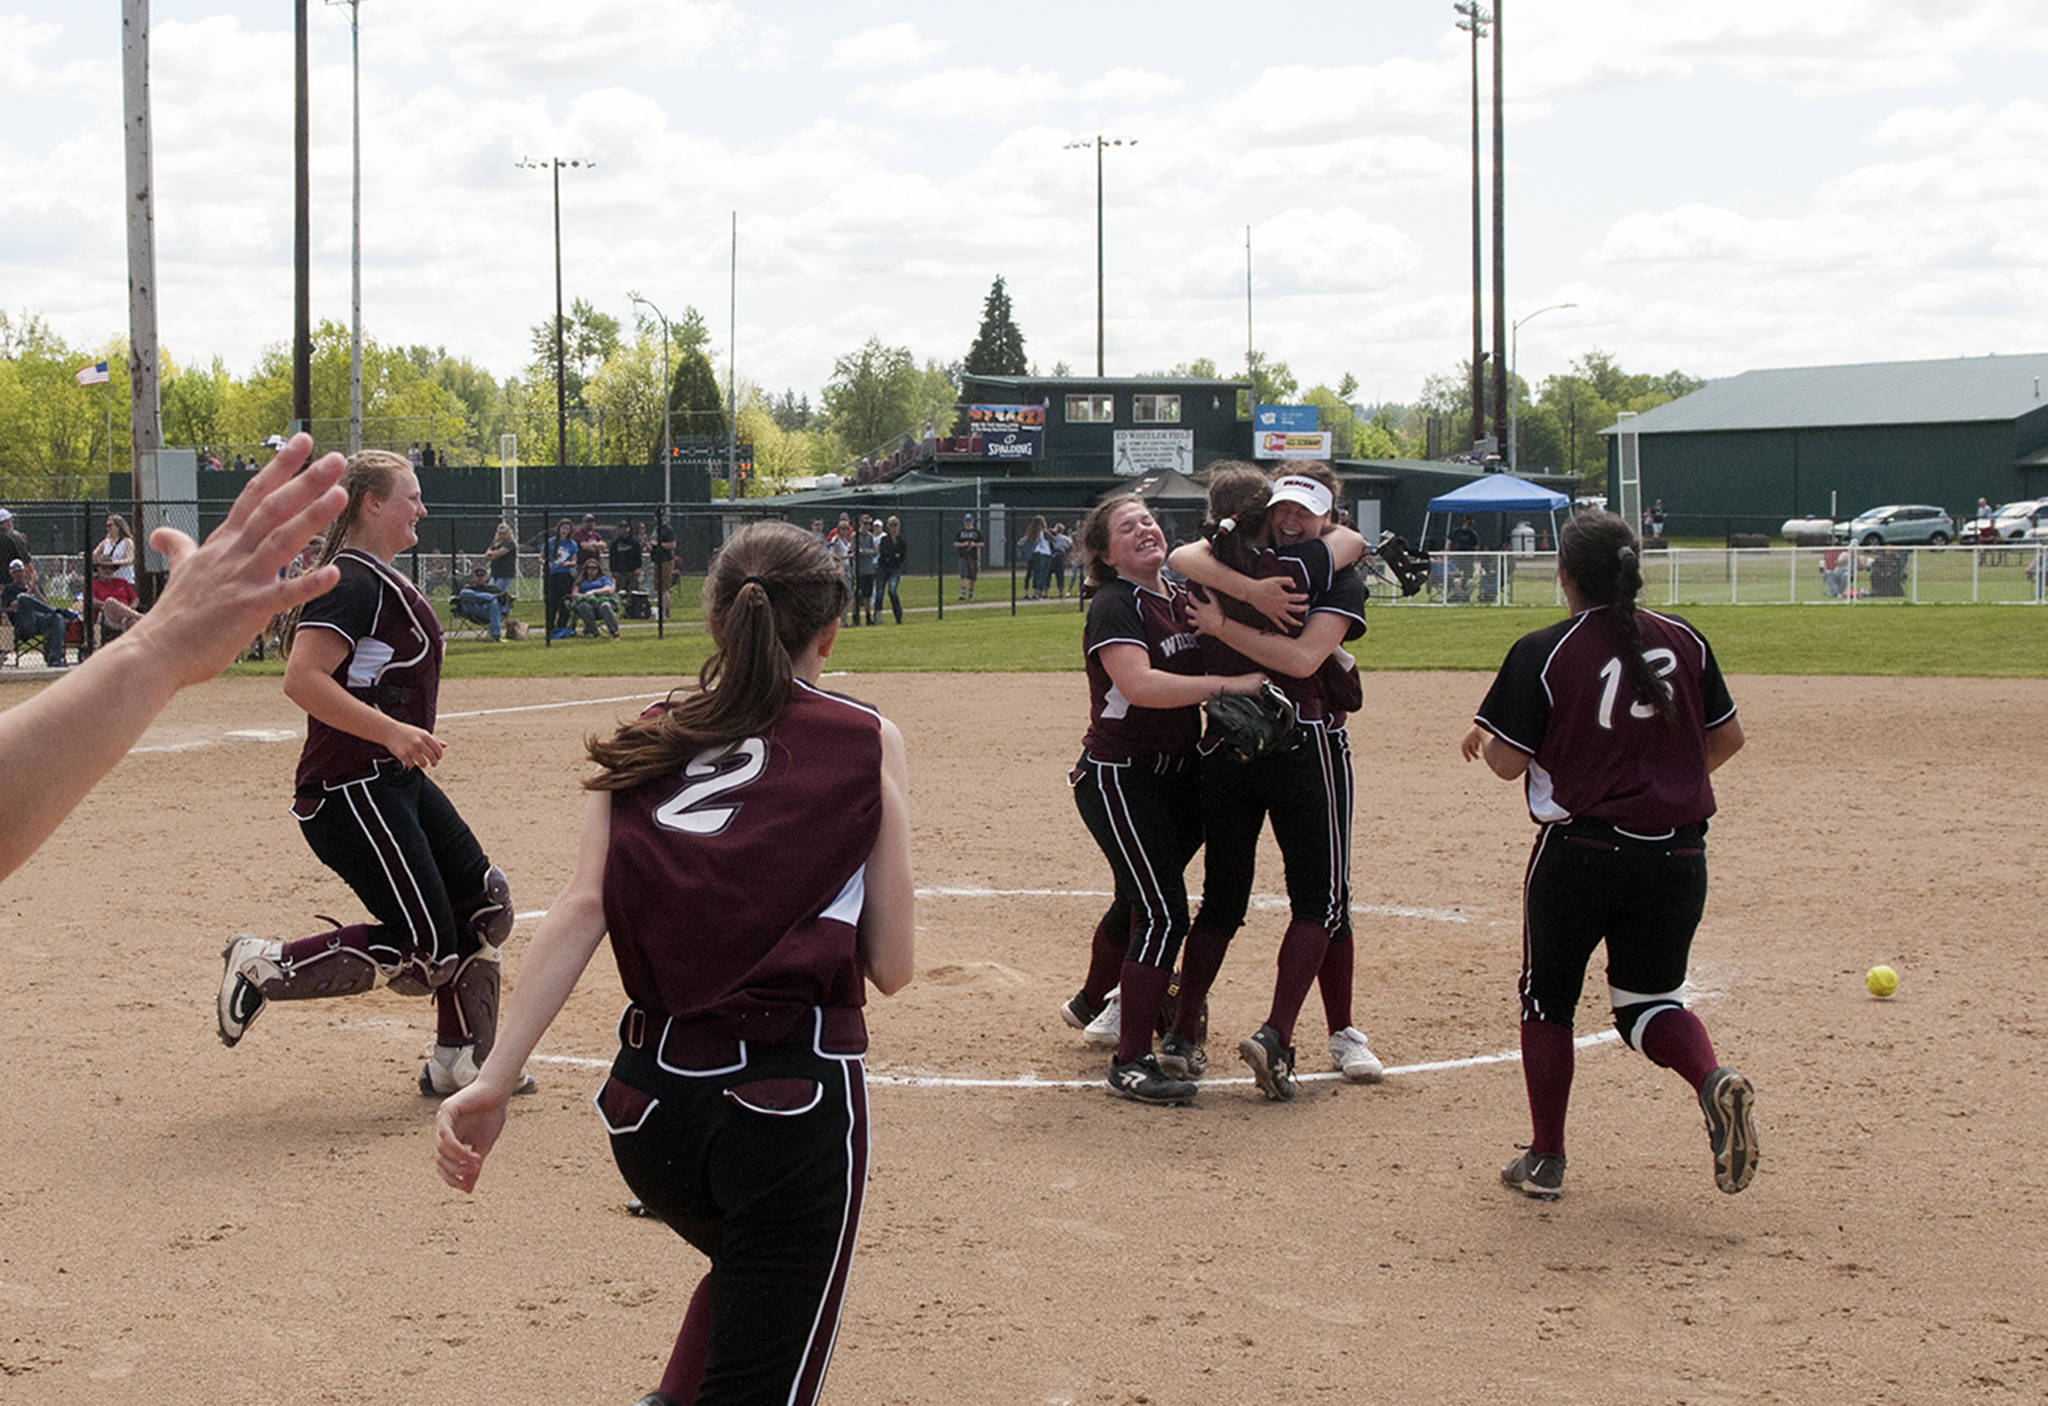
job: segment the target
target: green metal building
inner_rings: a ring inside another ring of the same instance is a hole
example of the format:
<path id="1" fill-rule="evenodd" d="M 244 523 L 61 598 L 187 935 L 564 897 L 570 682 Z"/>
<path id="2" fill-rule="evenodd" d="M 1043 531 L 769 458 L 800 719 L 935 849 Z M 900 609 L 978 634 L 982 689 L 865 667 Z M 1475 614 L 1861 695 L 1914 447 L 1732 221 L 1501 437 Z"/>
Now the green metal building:
<path id="1" fill-rule="evenodd" d="M 1622 505 L 1621 464 L 1625 437 L 1632 437 L 1640 465 L 1640 502 L 1665 504 L 1669 534 L 1775 533 L 1787 518 L 1844 518 L 1889 502 L 1943 505 L 1961 522 L 1971 516 L 1980 495 L 1994 504 L 2048 494 L 2048 353 L 1748 371 L 1602 430 L 1609 440 L 1609 502 Z"/>

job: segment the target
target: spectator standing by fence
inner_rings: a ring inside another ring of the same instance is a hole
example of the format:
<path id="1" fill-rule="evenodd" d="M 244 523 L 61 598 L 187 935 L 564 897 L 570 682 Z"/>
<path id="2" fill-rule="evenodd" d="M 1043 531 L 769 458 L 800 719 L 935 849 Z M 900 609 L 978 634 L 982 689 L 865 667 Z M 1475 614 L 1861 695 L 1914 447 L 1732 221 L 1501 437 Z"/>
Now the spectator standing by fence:
<path id="1" fill-rule="evenodd" d="M 557 523 L 555 533 L 543 546 L 545 611 L 544 626 L 550 639 L 566 638 L 571 632 L 570 602 L 579 552 L 579 547 L 572 534 L 572 523 L 564 517 Z"/>
<path id="2" fill-rule="evenodd" d="M 885 591 L 889 600 L 895 623 L 902 624 L 903 614 L 898 588 L 906 556 L 900 519 L 891 514 L 877 540 L 877 564 L 871 619 L 879 616 Z"/>

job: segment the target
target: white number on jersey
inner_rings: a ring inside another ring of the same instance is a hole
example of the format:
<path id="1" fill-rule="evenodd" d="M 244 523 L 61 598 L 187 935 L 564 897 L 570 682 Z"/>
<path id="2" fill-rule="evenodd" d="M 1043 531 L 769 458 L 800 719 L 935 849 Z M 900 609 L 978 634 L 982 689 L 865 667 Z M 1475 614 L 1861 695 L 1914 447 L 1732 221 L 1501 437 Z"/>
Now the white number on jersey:
<path id="1" fill-rule="evenodd" d="M 750 738 L 705 752 L 690 761 L 684 769 L 685 785 L 654 812 L 654 822 L 666 829 L 701 837 L 715 836 L 727 828 L 742 807 L 738 801 L 719 801 L 721 797 L 758 779 L 766 768 L 767 744 L 761 738 Z"/>
<path id="2" fill-rule="evenodd" d="M 1612 730 L 1614 709 L 1625 670 L 1624 662 L 1617 656 L 1609 659 L 1599 671 L 1603 686 L 1598 712 L 1598 724 L 1604 730 Z M 1675 652 L 1667 648 L 1659 647 L 1645 651 L 1643 657 L 1650 666 L 1659 684 L 1670 697 L 1674 692 L 1673 686 L 1666 679 L 1678 668 Z M 1655 715 L 1655 708 L 1639 701 L 1630 703 L 1629 714 L 1638 720 L 1647 720 Z"/>

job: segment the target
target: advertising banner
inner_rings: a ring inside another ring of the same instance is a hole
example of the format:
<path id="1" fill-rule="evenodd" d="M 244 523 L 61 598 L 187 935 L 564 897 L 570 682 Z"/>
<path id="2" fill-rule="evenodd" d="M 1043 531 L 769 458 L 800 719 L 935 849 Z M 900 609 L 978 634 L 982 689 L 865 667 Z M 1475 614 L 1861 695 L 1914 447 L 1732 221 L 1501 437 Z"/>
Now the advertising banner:
<path id="1" fill-rule="evenodd" d="M 1293 406 L 1260 405 L 1256 410 L 1255 429 L 1261 433 L 1276 431 L 1285 432 L 1314 433 L 1318 428 L 1318 407 L 1311 405 Z"/>
<path id="2" fill-rule="evenodd" d="M 1045 423 L 1045 409 L 1038 405 L 996 405 L 976 404 L 967 407 L 968 432 L 979 439 L 981 458 L 993 460 L 1034 459 L 1038 457 Z"/>
<path id="3" fill-rule="evenodd" d="M 1255 456 L 1260 459 L 1327 459 L 1331 456 L 1332 433 L 1327 431 L 1304 433 L 1259 430 L 1255 435 Z"/>
<path id="4" fill-rule="evenodd" d="M 1119 476 L 1136 477 L 1165 470 L 1191 474 L 1194 467 L 1194 432 L 1190 430 L 1153 429 L 1149 430 L 1118 430 L 1114 432 L 1113 472 Z"/>

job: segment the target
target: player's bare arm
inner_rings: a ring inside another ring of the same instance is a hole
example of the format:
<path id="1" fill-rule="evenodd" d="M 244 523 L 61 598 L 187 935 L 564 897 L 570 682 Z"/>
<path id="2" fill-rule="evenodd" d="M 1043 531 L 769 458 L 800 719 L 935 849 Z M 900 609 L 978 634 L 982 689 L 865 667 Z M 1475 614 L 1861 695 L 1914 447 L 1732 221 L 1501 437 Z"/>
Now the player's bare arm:
<path id="1" fill-rule="evenodd" d="M 1504 780 L 1518 780 L 1526 774 L 1530 758 L 1527 754 L 1507 743 L 1475 722 L 1461 742 L 1460 751 L 1466 762 L 1483 759 L 1491 771 Z"/>
<path id="2" fill-rule="evenodd" d="M 1349 622 L 1334 612 L 1320 612 L 1312 616 L 1298 637 L 1261 630 L 1228 617 L 1214 601 L 1192 601 L 1192 613 L 1198 632 L 1214 637 L 1270 671 L 1298 679 L 1311 677 L 1326 659 L 1342 647 Z"/>
<path id="3" fill-rule="evenodd" d="M 420 768 L 436 765 L 445 751 L 445 744 L 435 734 L 399 721 L 349 693 L 332 675 L 349 655 L 351 644 L 341 633 L 313 625 L 296 631 L 283 684 L 286 697 L 313 717 L 335 729 L 378 743 L 406 766 Z"/>
<path id="4" fill-rule="evenodd" d="M 278 575 L 311 535 L 332 519 L 346 499 L 336 485 L 344 464 L 339 455 L 329 455 L 298 474 L 311 452 L 311 440 L 300 434 L 243 488 L 227 518 L 200 547 L 176 529 L 158 528 L 150 543 L 169 559 L 170 582 L 154 607 L 118 641 L 105 647 L 54 684 L 0 715 L 0 764 L 16 783 L 0 828 L 0 878 L 27 859 L 94 785 L 127 752 L 177 689 L 213 676 L 230 663 L 274 614 L 332 589 L 339 574 L 331 567 L 288 581 Z M 55 735 L 65 738 L 63 746 L 47 745 Z"/>
<path id="5" fill-rule="evenodd" d="M 881 782 L 882 811 L 880 829 L 866 866 L 865 900 L 858 930 L 860 961 L 869 981 L 884 995 L 892 995 L 908 984 L 914 973 L 914 882 L 911 863 L 906 749 L 899 729 L 885 718 L 880 725 L 882 743 Z"/>
<path id="6" fill-rule="evenodd" d="M 544 916 L 521 969 L 519 982 L 508 1002 L 493 1049 L 474 1082 L 442 1103 L 436 1118 L 436 1166 L 443 1180 L 460 1190 L 473 1192 L 484 1162 L 502 1130 L 509 1100 L 521 1085 L 526 1062 L 565 1003 L 606 932 L 602 893 L 610 831 L 611 792 L 589 792 L 575 870 Z"/>
<path id="7" fill-rule="evenodd" d="M 1136 707 L 1169 708 L 1198 704 L 1219 693 L 1248 694 L 1257 693 L 1267 680 L 1261 672 L 1232 675 L 1178 675 L 1152 668 L 1145 648 L 1134 644 L 1117 643 L 1103 646 L 1099 653 L 1104 667 L 1120 694 Z"/>
<path id="8" fill-rule="evenodd" d="M 1283 630 L 1291 629 L 1303 622 L 1308 596 L 1295 588 L 1290 579 L 1279 576 L 1260 578 L 1249 577 L 1219 561 L 1205 539 L 1178 546 L 1169 556 L 1168 563 L 1175 571 L 1187 579 L 1246 603 Z"/>
<path id="9" fill-rule="evenodd" d="M 1738 718 L 1731 716 L 1725 722 L 1707 731 L 1705 735 L 1707 770 L 1710 774 L 1743 747 L 1746 738 Z"/>
<path id="10" fill-rule="evenodd" d="M 1340 570 L 1359 561 L 1367 554 L 1368 545 L 1362 535 L 1352 528 L 1332 523 L 1324 532 L 1321 539 L 1331 558 L 1333 569 Z"/>

